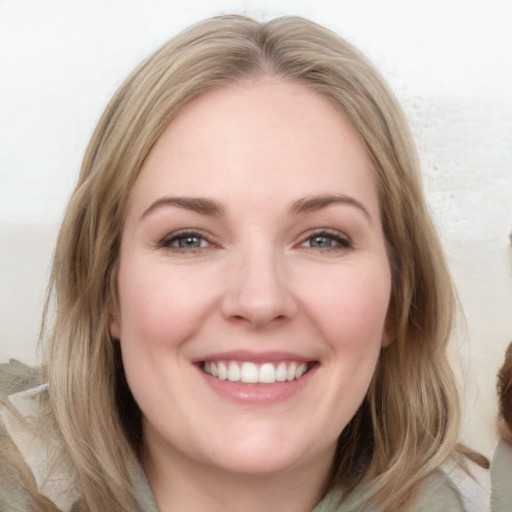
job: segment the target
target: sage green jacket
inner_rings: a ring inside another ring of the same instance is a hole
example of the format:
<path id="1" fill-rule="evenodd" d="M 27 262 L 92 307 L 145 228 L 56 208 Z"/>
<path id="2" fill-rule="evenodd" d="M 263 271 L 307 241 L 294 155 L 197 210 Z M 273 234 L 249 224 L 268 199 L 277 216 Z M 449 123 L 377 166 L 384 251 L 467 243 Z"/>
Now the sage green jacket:
<path id="1" fill-rule="evenodd" d="M 512 446 L 502 439 L 498 444 L 493 457 L 491 465 L 491 508 L 492 512 L 512 512 Z"/>
<path id="2" fill-rule="evenodd" d="M 457 493 L 451 486 L 444 475 L 440 471 L 430 476 L 424 483 L 416 505 L 412 508 L 411 512 L 462 512 L 463 510 L 460 498 Z M 345 500 L 341 499 L 341 494 L 334 492 L 330 494 L 320 503 L 316 506 L 312 512 L 343 512 L 346 510 L 362 512 L 378 512 L 378 509 L 370 509 L 357 507 L 357 501 L 361 496 L 363 489 L 355 489 L 353 493 Z M 158 508 L 142 470 L 136 479 L 135 486 L 137 496 L 144 512 L 159 512 Z"/>
<path id="3" fill-rule="evenodd" d="M 17 362 L 11 361 L 10 365 L 0 365 L 0 512 L 33 512 L 27 490 L 13 472 L 13 464 L 8 462 L 14 451 L 22 456 L 33 477 L 38 492 L 56 506 L 61 512 L 74 512 L 79 495 L 73 467 L 65 461 L 66 457 L 54 457 L 56 444 L 60 442 L 52 436 L 51 429 L 44 427 L 45 411 L 41 411 L 44 401 L 40 400 L 42 394 L 46 393 L 46 386 L 38 386 L 27 389 L 26 384 L 35 381 L 30 379 L 14 381 Z M 440 471 L 432 474 L 424 482 L 416 505 L 410 512 L 462 512 L 463 508 L 458 494 L 448 477 Z M 320 503 L 316 506 L 313 512 L 379 512 L 360 507 L 359 503 L 366 489 L 362 485 L 342 500 L 342 492 L 332 492 Z M 159 512 L 157 505 L 142 469 L 138 467 L 133 482 L 135 492 L 143 512 Z"/>

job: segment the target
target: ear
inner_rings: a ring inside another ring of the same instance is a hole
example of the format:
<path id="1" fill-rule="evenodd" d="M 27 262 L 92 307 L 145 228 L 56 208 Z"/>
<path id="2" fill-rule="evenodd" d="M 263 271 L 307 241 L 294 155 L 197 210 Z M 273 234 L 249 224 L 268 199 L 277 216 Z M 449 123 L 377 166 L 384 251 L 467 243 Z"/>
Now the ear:
<path id="1" fill-rule="evenodd" d="M 393 341 L 393 337 L 391 333 L 389 331 L 387 327 L 383 330 L 381 342 L 381 347 L 384 348 L 390 345 Z"/>
<path id="2" fill-rule="evenodd" d="M 394 322 L 392 322 L 391 318 L 388 312 L 385 322 L 382 334 L 381 343 L 381 348 L 385 348 L 392 344 L 394 340 L 395 335 Z"/>
<path id="3" fill-rule="evenodd" d="M 115 340 L 120 340 L 120 315 L 117 306 L 112 305 L 109 307 L 108 320 L 108 325 L 111 337 Z"/>

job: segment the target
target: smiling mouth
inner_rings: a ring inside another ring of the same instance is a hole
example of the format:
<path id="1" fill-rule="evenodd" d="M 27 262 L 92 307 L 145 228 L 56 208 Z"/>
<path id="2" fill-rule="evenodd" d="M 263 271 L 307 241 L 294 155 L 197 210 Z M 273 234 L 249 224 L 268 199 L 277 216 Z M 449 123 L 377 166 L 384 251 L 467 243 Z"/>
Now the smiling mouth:
<path id="1" fill-rule="evenodd" d="M 227 380 L 232 382 L 251 383 L 273 384 L 277 382 L 289 382 L 297 380 L 303 377 L 312 367 L 316 363 L 302 362 L 284 361 L 276 363 L 267 362 L 262 364 L 258 364 L 248 361 L 244 362 L 232 361 L 205 361 L 199 366 L 205 373 L 219 380 Z"/>

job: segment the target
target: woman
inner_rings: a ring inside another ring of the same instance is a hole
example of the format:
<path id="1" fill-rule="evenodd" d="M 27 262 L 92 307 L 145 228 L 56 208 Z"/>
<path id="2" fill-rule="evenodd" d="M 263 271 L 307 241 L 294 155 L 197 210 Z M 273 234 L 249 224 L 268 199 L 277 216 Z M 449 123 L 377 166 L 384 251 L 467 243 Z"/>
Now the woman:
<path id="1" fill-rule="evenodd" d="M 461 501 L 440 469 L 449 461 L 463 466 L 468 451 L 457 445 L 460 417 L 455 385 L 446 354 L 455 303 L 448 271 L 425 205 L 413 142 L 400 109 L 381 77 L 360 53 L 334 34 L 304 19 L 284 18 L 262 24 L 238 15 L 211 19 L 178 35 L 141 65 L 114 95 L 93 136 L 59 235 L 51 281 L 56 319 L 48 331 L 41 389 L 12 395 L 3 411 L 4 443 L 19 471 L 7 474 L 4 494 L 23 496 L 37 509 L 50 510 L 49 500 L 64 510 L 219 510 L 461 510 Z M 26 438 L 20 439 L 22 415 L 37 425 L 29 451 Z M 7 378 L 10 393 L 29 387 L 31 381 Z"/>

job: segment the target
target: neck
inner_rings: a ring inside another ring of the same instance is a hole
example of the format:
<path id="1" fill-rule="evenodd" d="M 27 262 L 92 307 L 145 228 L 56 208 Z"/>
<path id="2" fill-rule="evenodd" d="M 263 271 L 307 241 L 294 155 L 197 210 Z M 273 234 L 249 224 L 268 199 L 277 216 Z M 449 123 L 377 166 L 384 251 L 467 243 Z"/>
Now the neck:
<path id="1" fill-rule="evenodd" d="M 330 469 L 330 459 L 323 457 L 321 461 L 298 468 L 293 468 L 270 474 L 242 474 L 225 471 L 216 467 L 202 465 L 189 460 L 178 452 L 173 452 L 172 458 L 160 451 L 154 452 L 147 446 L 142 457 L 142 464 L 156 501 L 161 512 L 224 512 L 228 510 L 236 510 L 240 512 L 280 512 L 284 510 L 288 512 L 302 512 L 311 511 L 321 500 L 326 479 Z"/>

